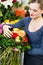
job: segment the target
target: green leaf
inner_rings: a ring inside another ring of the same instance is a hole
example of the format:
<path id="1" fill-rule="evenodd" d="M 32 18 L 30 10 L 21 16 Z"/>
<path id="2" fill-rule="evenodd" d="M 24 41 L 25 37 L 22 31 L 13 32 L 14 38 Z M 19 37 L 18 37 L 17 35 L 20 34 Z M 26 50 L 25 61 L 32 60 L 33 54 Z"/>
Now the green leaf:
<path id="1" fill-rule="evenodd" d="M 31 46 L 29 45 L 25 47 L 28 49 L 31 49 Z"/>
<path id="2" fill-rule="evenodd" d="M 28 10 L 29 8 L 29 6 L 25 6 L 25 8 L 23 9 Z"/>
<path id="3" fill-rule="evenodd" d="M 0 11 L 0 17 L 3 16 L 1 9 Z"/>
<path id="4" fill-rule="evenodd" d="M 15 47 L 18 49 L 21 49 L 22 47 L 20 45 Z"/>

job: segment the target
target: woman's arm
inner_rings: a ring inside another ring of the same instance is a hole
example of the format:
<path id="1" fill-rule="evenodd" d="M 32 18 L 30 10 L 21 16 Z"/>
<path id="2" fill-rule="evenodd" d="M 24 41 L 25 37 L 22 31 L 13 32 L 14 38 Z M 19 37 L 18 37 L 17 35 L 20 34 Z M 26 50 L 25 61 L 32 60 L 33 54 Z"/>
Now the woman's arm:
<path id="1" fill-rule="evenodd" d="M 20 28 L 25 26 L 25 23 L 24 22 L 26 18 L 21 19 L 18 23 L 12 25 L 13 28 Z"/>
<path id="2" fill-rule="evenodd" d="M 22 19 L 17 23 L 12 25 L 10 24 L 4 24 L 3 27 L 3 31 L 5 36 L 11 37 L 10 33 L 11 34 L 13 33 L 8 29 L 11 28 L 19 28 L 27 26 L 25 25 L 29 23 L 26 22 L 28 22 L 32 19 L 29 17 L 25 17 Z"/>
<path id="3" fill-rule="evenodd" d="M 24 24 L 25 18 L 24 18 L 22 19 L 17 23 L 12 25 L 10 24 L 4 24 L 3 27 L 3 31 L 5 36 L 10 37 L 11 37 L 10 33 L 11 34 L 13 33 L 8 29 L 11 28 L 19 28 L 24 26 Z"/>

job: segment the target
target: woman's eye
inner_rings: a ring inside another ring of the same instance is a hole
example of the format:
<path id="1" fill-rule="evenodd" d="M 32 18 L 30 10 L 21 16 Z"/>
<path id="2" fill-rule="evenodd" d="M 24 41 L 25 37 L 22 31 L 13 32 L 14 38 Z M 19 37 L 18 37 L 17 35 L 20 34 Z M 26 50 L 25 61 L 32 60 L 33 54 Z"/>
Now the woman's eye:
<path id="1" fill-rule="evenodd" d="M 37 10 L 29 8 L 29 11 L 31 11 L 31 10 L 35 12 L 37 12 Z"/>
<path id="2" fill-rule="evenodd" d="M 38 11 L 34 9 L 33 11 L 36 12 Z"/>

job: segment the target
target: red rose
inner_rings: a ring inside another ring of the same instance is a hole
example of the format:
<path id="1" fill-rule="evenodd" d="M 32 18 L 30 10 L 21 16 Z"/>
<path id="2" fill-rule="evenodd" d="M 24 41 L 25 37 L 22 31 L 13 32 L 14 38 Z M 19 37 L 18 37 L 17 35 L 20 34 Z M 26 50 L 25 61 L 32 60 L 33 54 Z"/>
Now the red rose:
<path id="1" fill-rule="evenodd" d="M 17 2 L 17 0 L 13 0 L 13 2 Z"/>
<path id="2" fill-rule="evenodd" d="M 7 0 L 1 0 L 3 2 Z"/>
<path id="3" fill-rule="evenodd" d="M 20 35 L 18 35 L 18 34 L 13 32 L 11 36 L 13 37 L 11 38 L 15 38 Z"/>
<path id="4" fill-rule="evenodd" d="M 26 36 L 23 41 L 26 42 L 28 42 L 28 38 Z"/>

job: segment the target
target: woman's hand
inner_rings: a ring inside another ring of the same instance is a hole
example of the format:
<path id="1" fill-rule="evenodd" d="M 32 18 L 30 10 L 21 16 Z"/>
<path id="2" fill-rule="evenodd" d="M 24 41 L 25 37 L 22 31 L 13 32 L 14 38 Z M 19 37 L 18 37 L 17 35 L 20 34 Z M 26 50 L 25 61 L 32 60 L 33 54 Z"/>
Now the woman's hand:
<path id="1" fill-rule="evenodd" d="M 4 25 L 3 28 L 3 30 L 4 36 L 11 37 L 12 32 L 8 29 L 12 27 L 8 25 Z"/>

